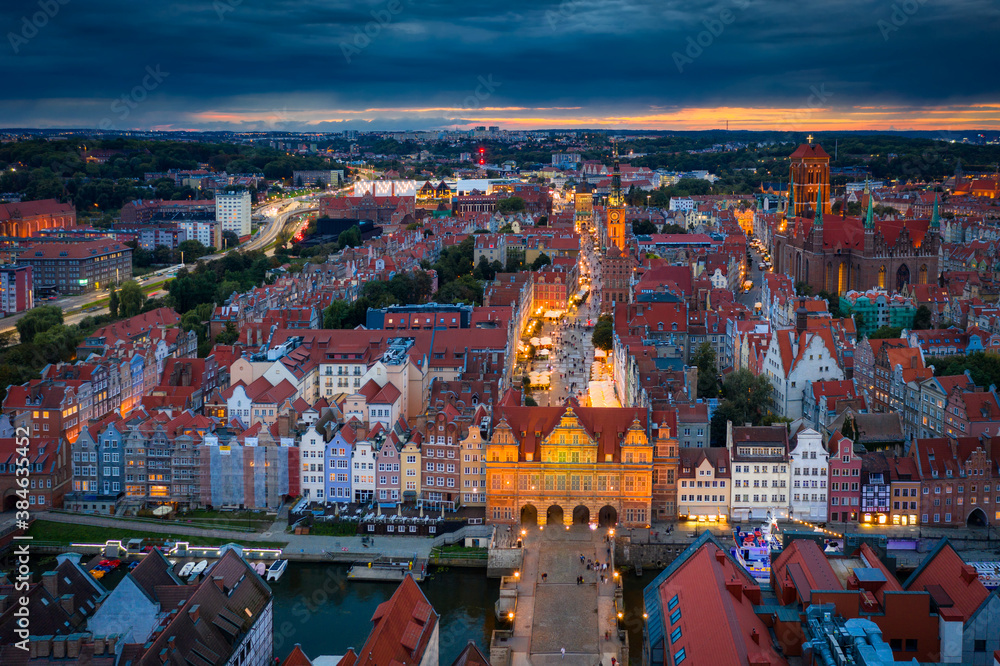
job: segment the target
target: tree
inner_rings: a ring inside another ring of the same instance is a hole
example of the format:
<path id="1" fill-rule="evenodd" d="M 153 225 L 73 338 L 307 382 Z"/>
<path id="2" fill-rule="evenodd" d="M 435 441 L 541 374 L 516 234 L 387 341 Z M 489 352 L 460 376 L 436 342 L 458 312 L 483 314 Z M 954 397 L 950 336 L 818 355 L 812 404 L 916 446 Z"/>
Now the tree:
<path id="1" fill-rule="evenodd" d="M 538 257 L 533 261 L 531 266 L 532 270 L 538 270 L 544 266 L 552 264 L 551 258 L 545 253 L 540 253 Z"/>
<path id="2" fill-rule="evenodd" d="M 592 334 L 592 341 L 595 347 L 606 352 L 610 351 L 613 346 L 613 317 L 609 314 L 605 314 L 600 316 Z"/>
<path id="3" fill-rule="evenodd" d="M 62 309 L 58 306 L 41 306 L 29 310 L 15 325 L 22 343 L 32 343 L 36 335 L 40 332 L 63 323 L 63 316 Z"/>
<path id="4" fill-rule="evenodd" d="M 346 247 L 360 247 L 362 244 L 361 234 L 358 226 L 352 226 L 352 227 L 340 233 L 337 242 L 339 249 L 343 250 Z"/>
<path id="5" fill-rule="evenodd" d="M 698 378 L 697 395 L 701 398 L 717 398 L 719 394 L 719 387 L 716 352 L 709 342 L 705 342 L 698 347 L 692 358 L 692 365 L 698 366 Z"/>
<path id="6" fill-rule="evenodd" d="M 869 339 L 894 339 L 900 337 L 902 330 L 900 327 L 895 327 L 883 326 L 873 332 L 869 335 Z"/>
<path id="7" fill-rule="evenodd" d="M 500 199 L 497 203 L 497 211 L 504 214 L 523 212 L 526 210 L 526 205 L 523 198 L 517 196 Z"/>
<path id="8" fill-rule="evenodd" d="M 632 227 L 634 235 L 648 235 L 655 234 L 657 231 L 655 224 L 648 220 L 637 220 L 632 222 Z"/>
<path id="9" fill-rule="evenodd" d="M 216 336 L 216 344 L 230 345 L 236 342 L 239 338 L 239 332 L 233 322 L 231 321 L 226 323 L 225 329 Z"/>
<path id="10" fill-rule="evenodd" d="M 841 429 L 841 434 L 849 439 L 853 441 L 856 440 L 858 435 L 855 421 L 852 415 L 848 415 L 845 419 Z"/>
<path id="11" fill-rule="evenodd" d="M 915 310 L 912 328 L 914 330 L 927 330 L 931 328 L 931 310 L 925 305 L 921 305 Z"/>
<path id="12" fill-rule="evenodd" d="M 222 244 L 222 249 L 228 250 L 237 247 L 239 244 L 239 236 L 233 231 L 227 230 L 222 232 L 221 236 Z"/>
<path id="13" fill-rule="evenodd" d="M 328 329 L 338 329 L 343 328 L 343 324 L 345 320 L 349 315 L 351 308 L 350 304 L 342 300 L 335 300 L 324 311 L 324 319 L 323 328 Z"/>
<path id="14" fill-rule="evenodd" d="M 725 444 L 727 420 L 738 426 L 748 422 L 752 425 L 760 425 L 766 413 L 772 391 L 772 387 L 766 375 L 755 375 L 747 369 L 740 369 L 727 376 L 723 384 L 724 399 L 713 414 L 710 431 L 713 446 L 720 446 Z"/>
<path id="15" fill-rule="evenodd" d="M 813 287 L 807 283 L 801 281 L 795 284 L 795 290 L 797 295 L 804 296 L 811 296 L 813 292 Z"/>
<path id="16" fill-rule="evenodd" d="M 824 290 L 819 292 L 817 295 L 827 301 L 828 305 L 828 309 L 833 318 L 841 318 L 842 314 L 841 315 L 839 298 Z"/>
<path id="17" fill-rule="evenodd" d="M 42 353 L 47 363 L 55 363 L 70 360 L 75 353 L 76 348 L 82 337 L 77 327 L 58 324 L 37 333 L 35 339 L 35 345 Z"/>
<path id="18" fill-rule="evenodd" d="M 109 312 L 111 316 L 116 318 L 118 317 L 119 303 L 119 299 L 117 291 L 115 288 L 112 288 L 110 292 L 109 301 Z"/>
<path id="19" fill-rule="evenodd" d="M 537 403 L 532 396 L 528 395 L 527 395 L 524 400 L 525 407 L 526 406 L 532 407 L 537 406 Z"/>
<path id="20" fill-rule="evenodd" d="M 119 315 L 124 318 L 132 317 L 141 313 L 146 297 L 138 283 L 134 281 L 128 281 L 122 285 L 119 294 Z"/>

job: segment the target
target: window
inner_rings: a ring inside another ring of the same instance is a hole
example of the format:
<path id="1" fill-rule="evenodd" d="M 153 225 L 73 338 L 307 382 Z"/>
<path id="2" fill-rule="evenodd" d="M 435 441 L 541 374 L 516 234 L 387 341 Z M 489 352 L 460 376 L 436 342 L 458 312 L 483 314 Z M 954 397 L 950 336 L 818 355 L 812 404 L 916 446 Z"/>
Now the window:
<path id="1" fill-rule="evenodd" d="M 679 604 L 679 598 L 676 594 L 669 600 L 667 608 L 669 610 L 673 610 Z"/>
<path id="2" fill-rule="evenodd" d="M 681 649 L 677 651 L 674 655 L 674 665 L 678 665 L 684 661 L 686 658 L 685 648 L 681 648 Z"/>
<path id="3" fill-rule="evenodd" d="M 671 612 L 670 619 L 671 625 L 675 624 L 681 617 L 681 612 L 679 608 Z"/>
<path id="4" fill-rule="evenodd" d="M 918 639 L 911 639 L 909 638 L 905 640 L 905 651 L 910 652 L 916 652 L 918 649 Z"/>
<path id="5" fill-rule="evenodd" d="M 672 644 L 679 640 L 682 635 L 682 629 L 678 626 L 672 631 L 670 635 L 670 639 Z"/>
<path id="6" fill-rule="evenodd" d="M 974 652 L 986 652 L 986 640 L 974 640 Z"/>

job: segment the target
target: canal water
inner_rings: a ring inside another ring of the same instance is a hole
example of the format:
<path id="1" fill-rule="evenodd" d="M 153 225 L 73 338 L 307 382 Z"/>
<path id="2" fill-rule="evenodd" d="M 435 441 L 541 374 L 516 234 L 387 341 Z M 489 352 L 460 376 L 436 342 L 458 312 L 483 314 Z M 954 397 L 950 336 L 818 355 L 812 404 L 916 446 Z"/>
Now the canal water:
<path id="1" fill-rule="evenodd" d="M 298 642 L 309 657 L 344 654 L 348 648 L 361 649 L 371 629 L 371 617 L 379 604 L 389 599 L 396 588 L 396 583 L 376 583 L 347 580 L 347 566 L 290 562 L 287 570 L 278 582 L 272 583 L 274 622 L 274 655 L 282 661 Z M 449 568 L 432 570 L 432 575 L 420 587 L 440 617 L 439 641 L 441 666 L 449 666 L 471 639 L 488 655 L 489 642 L 495 626 L 494 605 L 499 596 L 499 579 L 487 579 L 484 569 Z M 624 597 L 626 613 L 623 623 L 629 633 L 630 661 L 634 664 L 641 663 L 642 619 L 642 589 L 660 572 L 648 569 L 641 579 L 627 573 L 624 579 Z"/>
<path id="2" fill-rule="evenodd" d="M 343 655 L 351 646 L 357 651 L 362 647 L 371 629 L 371 617 L 379 604 L 389 599 L 397 587 L 396 583 L 365 582 L 348 580 L 346 566 L 290 562 L 286 571 L 279 581 L 270 583 L 273 593 L 274 637 L 274 656 L 283 660 L 298 642 L 310 658 L 322 655 Z M 419 585 L 440 617 L 439 642 L 441 666 L 449 666 L 471 639 L 487 654 L 494 625 L 494 605 L 499 596 L 499 579 L 487 579 L 484 569 L 432 568 L 432 575 Z"/>

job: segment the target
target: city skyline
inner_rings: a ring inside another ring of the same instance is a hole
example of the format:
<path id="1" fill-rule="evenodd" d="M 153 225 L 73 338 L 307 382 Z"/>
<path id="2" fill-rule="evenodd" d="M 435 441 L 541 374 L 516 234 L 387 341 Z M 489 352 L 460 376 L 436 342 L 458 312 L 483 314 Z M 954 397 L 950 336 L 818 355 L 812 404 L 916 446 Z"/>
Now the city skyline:
<path id="1" fill-rule="evenodd" d="M 481 124 L 508 129 L 567 128 L 679 130 L 708 129 L 843 130 L 987 130 L 1000 128 L 1000 98 L 976 65 L 991 56 L 990 37 L 1000 25 L 1000 9 L 984 1 L 964 0 L 942 7 L 919 2 L 840 2 L 791 6 L 760 0 L 657 4 L 632 0 L 462 5 L 386 0 L 349 5 L 337 2 L 276 2 L 263 6 L 242 0 L 127 6 L 117 0 L 83 4 L 37 1 L 10 3 L 0 11 L 6 39 L 0 59 L 13 84 L 0 100 L 3 125 L 48 128 L 335 131 L 340 130 L 465 129 Z M 942 53 L 961 53 L 965 58 L 941 57 Z"/>

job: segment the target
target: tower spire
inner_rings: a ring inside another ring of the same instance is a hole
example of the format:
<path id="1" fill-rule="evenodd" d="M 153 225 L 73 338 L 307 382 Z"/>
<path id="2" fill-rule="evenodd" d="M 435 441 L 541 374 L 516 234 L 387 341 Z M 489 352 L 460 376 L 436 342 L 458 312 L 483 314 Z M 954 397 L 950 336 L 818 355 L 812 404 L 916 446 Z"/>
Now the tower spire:
<path id="1" fill-rule="evenodd" d="M 623 206 L 623 199 L 621 189 L 621 182 L 619 156 L 617 146 L 617 142 L 613 140 L 613 169 L 611 187 L 611 191 L 609 197 L 609 203 L 611 207 L 619 208 Z"/>
<path id="2" fill-rule="evenodd" d="M 820 183 L 818 187 L 816 210 L 814 220 L 814 227 L 822 229 L 823 224 L 823 210 L 822 187 L 822 183 Z"/>
<path id="3" fill-rule="evenodd" d="M 930 222 L 930 228 L 940 228 L 939 205 L 939 195 L 935 193 L 935 197 L 932 215 Z"/>
<path id="4" fill-rule="evenodd" d="M 789 189 L 786 207 L 786 218 L 790 213 L 794 218 L 795 214 L 794 193 L 794 167 L 790 172 L 790 180 Z"/>

